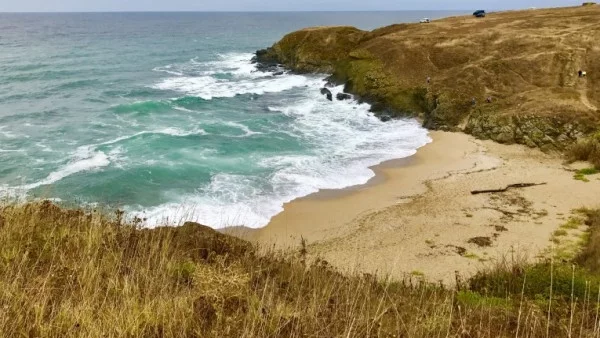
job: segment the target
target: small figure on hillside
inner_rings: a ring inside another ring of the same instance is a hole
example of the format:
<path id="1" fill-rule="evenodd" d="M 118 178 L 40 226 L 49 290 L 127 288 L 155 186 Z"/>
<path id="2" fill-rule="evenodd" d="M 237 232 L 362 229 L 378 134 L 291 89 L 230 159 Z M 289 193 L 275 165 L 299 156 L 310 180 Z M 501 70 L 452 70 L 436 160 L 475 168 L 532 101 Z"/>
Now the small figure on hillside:
<path id="1" fill-rule="evenodd" d="M 583 72 L 584 71 L 580 70 L 578 72 L 579 77 L 582 77 L 583 76 Z"/>
<path id="2" fill-rule="evenodd" d="M 492 98 L 493 97 L 489 96 L 486 98 L 486 102 L 488 103 L 492 103 Z"/>
<path id="3" fill-rule="evenodd" d="M 473 97 L 471 103 L 472 101 L 472 105 L 476 105 L 476 98 Z"/>
<path id="4" fill-rule="evenodd" d="M 430 84 L 431 80 L 431 77 L 427 76 L 429 77 L 426 78 L 427 84 Z"/>

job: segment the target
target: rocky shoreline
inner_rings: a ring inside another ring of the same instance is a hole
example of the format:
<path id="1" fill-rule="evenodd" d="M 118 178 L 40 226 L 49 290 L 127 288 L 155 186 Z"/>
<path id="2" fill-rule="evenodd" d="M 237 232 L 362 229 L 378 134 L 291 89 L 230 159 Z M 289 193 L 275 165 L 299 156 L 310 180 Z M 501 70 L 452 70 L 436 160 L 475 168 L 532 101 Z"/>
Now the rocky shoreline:
<path id="1" fill-rule="evenodd" d="M 276 72 L 284 68 L 295 73 L 321 73 L 330 74 L 325 85 L 344 85 L 344 92 L 372 105 L 372 111 L 383 120 L 396 117 L 419 117 L 426 128 L 434 130 L 461 131 L 481 139 L 489 139 L 506 144 L 522 144 L 545 151 L 562 151 L 579 139 L 599 130 L 600 113 L 597 108 L 600 97 L 600 50 L 591 43 L 600 39 L 600 29 L 584 24 L 600 14 L 599 7 L 544 10 L 528 11 L 496 13 L 483 20 L 469 17 L 457 17 L 434 21 L 428 25 L 398 24 L 368 32 L 352 27 L 322 27 L 308 28 L 288 34 L 271 47 L 257 51 L 255 60 L 260 70 Z M 576 76 L 580 69 L 590 70 L 585 78 Z"/>

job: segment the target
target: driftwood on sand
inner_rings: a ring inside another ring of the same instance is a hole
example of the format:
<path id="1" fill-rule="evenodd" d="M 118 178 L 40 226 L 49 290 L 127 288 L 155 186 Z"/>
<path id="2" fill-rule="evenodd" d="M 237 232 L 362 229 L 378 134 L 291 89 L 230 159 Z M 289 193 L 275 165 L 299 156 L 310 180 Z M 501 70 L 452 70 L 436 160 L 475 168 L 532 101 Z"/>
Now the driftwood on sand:
<path id="1" fill-rule="evenodd" d="M 471 191 L 471 194 L 476 195 L 476 194 L 491 193 L 504 192 L 512 188 L 523 188 L 542 185 L 546 185 L 547 183 L 545 182 L 543 183 L 521 183 L 511 184 L 502 189 L 477 190 Z"/>

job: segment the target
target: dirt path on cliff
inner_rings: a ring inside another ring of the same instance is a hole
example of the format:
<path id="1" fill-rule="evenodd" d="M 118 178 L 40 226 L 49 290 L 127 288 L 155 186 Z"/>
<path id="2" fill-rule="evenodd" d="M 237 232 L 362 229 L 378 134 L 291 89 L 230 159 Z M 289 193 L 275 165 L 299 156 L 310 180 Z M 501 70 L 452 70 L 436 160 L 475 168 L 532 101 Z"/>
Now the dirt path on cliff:
<path id="1" fill-rule="evenodd" d="M 581 96 L 581 100 L 582 104 L 588 108 L 593 111 L 598 111 L 598 108 L 590 102 L 588 97 L 587 94 L 587 88 L 582 88 L 584 89 L 580 89 L 579 92 Z"/>

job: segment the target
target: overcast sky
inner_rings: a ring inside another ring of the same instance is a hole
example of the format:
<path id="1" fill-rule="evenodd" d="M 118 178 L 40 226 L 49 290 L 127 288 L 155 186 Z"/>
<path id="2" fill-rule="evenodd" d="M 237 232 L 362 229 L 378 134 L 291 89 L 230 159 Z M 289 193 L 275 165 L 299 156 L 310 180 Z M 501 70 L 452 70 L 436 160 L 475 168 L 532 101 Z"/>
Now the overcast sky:
<path id="1" fill-rule="evenodd" d="M 460 0 L 456 1 L 440 0 L 359 0 L 297 0 L 291 1 L 287 0 L 0 0 L 0 12 L 32 12 L 97 11 L 278 11 L 353 10 L 440 10 L 447 9 L 470 10 L 475 8 L 494 9 L 505 9 L 539 7 L 550 7 L 580 5 L 583 0 Z"/>

